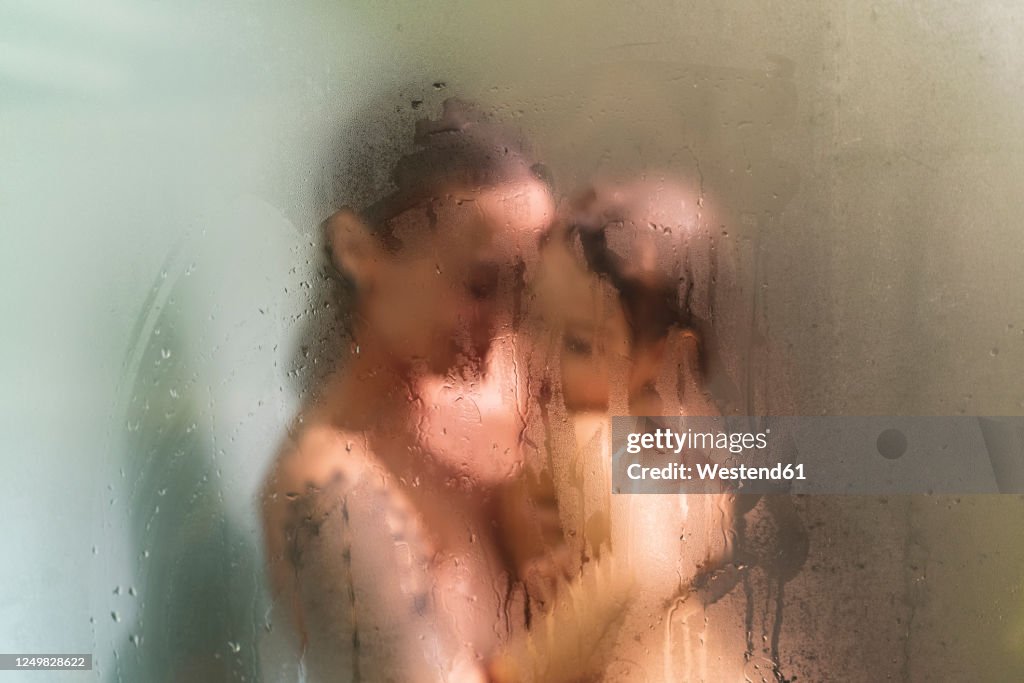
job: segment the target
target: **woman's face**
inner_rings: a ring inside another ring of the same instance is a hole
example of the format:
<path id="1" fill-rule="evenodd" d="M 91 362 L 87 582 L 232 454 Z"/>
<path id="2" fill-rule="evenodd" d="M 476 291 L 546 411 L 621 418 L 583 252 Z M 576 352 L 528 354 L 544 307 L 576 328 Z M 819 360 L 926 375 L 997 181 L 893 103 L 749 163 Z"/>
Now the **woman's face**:
<path id="1" fill-rule="evenodd" d="M 439 459 L 476 481 L 499 482 L 518 468 L 527 377 L 523 369 L 524 346 L 530 344 L 515 318 L 524 316 L 522 298 L 524 282 L 536 267 L 538 242 L 553 217 L 554 206 L 548 188 L 537 180 L 528 179 L 476 190 L 450 192 L 427 205 L 404 212 L 392 225 L 394 235 L 401 243 L 397 253 L 384 255 L 376 266 L 361 309 L 377 340 L 388 346 L 389 355 L 414 369 L 422 412 L 417 431 L 422 443 Z"/>
<path id="2" fill-rule="evenodd" d="M 460 363 L 485 359 L 499 330 L 510 326 L 516 293 L 522 280 L 524 264 L 535 259 L 536 243 L 553 216 L 553 203 L 547 188 L 540 182 L 531 178 L 490 187 L 454 190 L 406 211 L 391 221 L 392 232 L 401 244 L 395 253 L 381 251 L 375 261 L 367 287 L 363 287 L 361 311 L 377 342 L 386 345 L 389 354 L 398 361 L 440 375 L 458 367 Z"/>

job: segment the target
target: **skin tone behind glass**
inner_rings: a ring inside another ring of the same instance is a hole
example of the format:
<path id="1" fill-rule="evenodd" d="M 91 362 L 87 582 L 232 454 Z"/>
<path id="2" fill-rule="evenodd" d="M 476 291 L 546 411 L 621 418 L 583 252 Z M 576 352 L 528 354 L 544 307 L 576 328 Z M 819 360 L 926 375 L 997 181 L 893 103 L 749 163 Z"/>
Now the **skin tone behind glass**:
<path id="1" fill-rule="evenodd" d="M 553 660 L 576 658 L 575 670 L 604 681 L 745 680 L 754 674 L 747 666 L 779 667 L 777 638 L 765 643 L 764 658 L 753 653 L 744 619 L 725 607 L 726 619 L 709 628 L 708 610 L 747 579 L 755 567 L 779 600 L 783 584 L 793 578 L 807 556 L 807 534 L 789 496 L 743 496 L 724 490 L 719 494 L 681 495 L 668 484 L 664 494 L 611 495 L 609 415 L 740 415 L 745 404 L 732 379 L 742 368 L 729 368 L 721 359 L 726 343 L 717 315 L 729 299 L 717 300 L 715 291 L 736 286 L 734 258 L 717 245 L 708 226 L 717 224 L 715 205 L 686 183 L 650 174 L 642 178 L 598 181 L 567 204 L 545 240 L 535 288 L 551 340 L 552 395 L 546 426 L 557 457 L 553 466 L 556 492 L 571 556 L 579 576 L 595 575 L 588 592 L 571 591 L 551 612 L 572 612 L 560 621 L 576 624 L 577 639 L 563 639 L 545 658 L 506 660 L 507 680 L 578 680 L 569 675 L 551 675 Z M 611 605 L 608 596 L 618 592 L 619 605 Z"/>
<path id="2" fill-rule="evenodd" d="M 710 270 L 700 249 L 701 229 L 711 210 L 686 184 L 663 180 L 600 181 L 574 198 L 544 243 L 536 288 L 551 335 L 558 340 L 556 383 L 565 420 L 551 419 L 554 440 L 559 443 L 554 479 L 569 545 L 582 573 L 612 566 L 634 578 L 627 605 L 615 614 L 614 627 L 598 632 L 602 641 L 590 644 L 595 655 L 578 666 L 606 680 L 672 681 L 700 671 L 680 668 L 669 646 L 673 616 L 667 609 L 696 586 L 708 569 L 724 565 L 730 554 L 731 505 L 727 495 L 682 496 L 678 493 L 611 496 L 609 415 L 719 415 L 723 412 L 707 387 L 701 335 L 688 309 L 694 280 Z"/>
<path id="3" fill-rule="evenodd" d="M 555 533 L 537 525 L 523 496 L 522 438 L 527 390 L 517 365 L 526 345 L 516 333 L 523 282 L 554 209 L 550 192 L 508 133 L 487 122 L 459 102 L 448 101 L 440 120 L 416 126 L 420 151 L 401 160 L 394 174 L 398 191 L 362 212 L 342 209 L 326 222 L 332 262 L 355 287 L 353 351 L 347 365 L 334 374 L 297 420 L 267 478 L 262 495 L 265 538 L 276 604 L 292 617 L 308 674 L 319 680 L 484 681 L 488 660 L 517 625 L 514 586 L 543 561 L 535 555 Z"/>

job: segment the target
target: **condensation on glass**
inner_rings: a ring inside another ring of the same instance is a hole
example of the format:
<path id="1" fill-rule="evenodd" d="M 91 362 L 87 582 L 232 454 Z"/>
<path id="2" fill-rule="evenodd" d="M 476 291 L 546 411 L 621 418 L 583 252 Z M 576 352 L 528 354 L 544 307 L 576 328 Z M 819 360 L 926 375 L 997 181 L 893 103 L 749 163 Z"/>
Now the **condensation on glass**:
<path id="1" fill-rule="evenodd" d="M 1014 414 L 1024 409 L 1024 290 L 1020 289 L 1021 231 L 1020 9 L 991 2 L 968 6 L 812 3 L 734 9 L 713 3 L 465 6 L 312 3 L 305 8 L 142 8 L 114 3 L 87 13 L 51 3 L 3 9 L 8 58 L 0 61 L 5 139 L 2 209 L 12 248 L 4 253 L 5 484 L 0 493 L 18 551 L 1 574 L 10 652 L 92 652 L 95 681 L 480 680 L 737 681 L 1016 680 L 1024 677 L 1024 623 L 1017 497 L 611 496 L 606 460 L 609 414 Z"/>

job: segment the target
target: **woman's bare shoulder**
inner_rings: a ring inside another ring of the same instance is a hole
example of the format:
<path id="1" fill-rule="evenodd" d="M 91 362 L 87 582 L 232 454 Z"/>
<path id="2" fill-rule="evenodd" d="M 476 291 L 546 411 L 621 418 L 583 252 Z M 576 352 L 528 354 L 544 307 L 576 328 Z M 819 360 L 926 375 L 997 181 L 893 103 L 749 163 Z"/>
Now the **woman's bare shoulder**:
<path id="1" fill-rule="evenodd" d="M 381 476 L 381 469 L 371 450 L 364 434 L 351 432 L 323 424 L 303 425 L 292 432 L 282 445 L 267 482 L 276 492 L 284 494 L 303 494 L 311 489 L 319 489 L 331 482 L 342 481 L 351 483 L 362 482 L 370 483 Z"/>
<path id="2" fill-rule="evenodd" d="M 302 429 L 293 433 L 283 447 L 265 488 L 265 501 L 276 501 L 284 520 L 310 520 L 316 525 L 341 504 L 345 509 L 344 518 L 352 520 L 349 542 L 361 541 L 376 546 L 383 542 L 400 540 L 416 544 L 421 554 L 428 556 L 432 551 L 412 502 L 393 477 L 374 455 L 364 434 L 344 431 L 333 426 L 304 425 Z"/>

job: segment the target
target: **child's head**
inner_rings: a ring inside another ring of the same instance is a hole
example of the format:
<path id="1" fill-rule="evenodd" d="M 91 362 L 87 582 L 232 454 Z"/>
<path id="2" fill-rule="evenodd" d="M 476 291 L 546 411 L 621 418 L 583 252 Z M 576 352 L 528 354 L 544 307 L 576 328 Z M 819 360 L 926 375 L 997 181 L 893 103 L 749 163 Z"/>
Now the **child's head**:
<path id="1" fill-rule="evenodd" d="M 515 137 L 501 127 L 487 122 L 461 102 L 448 100 L 439 121 L 422 121 L 417 125 L 416 140 L 421 149 L 399 161 L 392 176 L 397 190 L 359 213 L 344 208 L 328 220 L 328 236 L 333 263 L 356 285 L 357 309 L 363 335 L 368 335 L 398 364 L 422 366 L 436 374 L 451 369 L 460 358 L 481 358 L 487 353 L 496 330 L 512 310 L 510 295 L 520 286 L 522 261 L 553 216 L 553 202 L 548 184 Z"/>
<path id="2" fill-rule="evenodd" d="M 657 408 L 657 401 L 649 401 L 663 367 L 671 331 L 685 329 L 689 324 L 687 242 L 699 231 L 699 193 L 678 183 L 662 180 L 596 183 L 575 198 L 545 244 L 542 259 L 541 295 L 551 320 L 564 332 L 561 354 L 562 391 L 569 410 L 606 410 L 616 382 L 621 382 L 633 411 Z"/>

